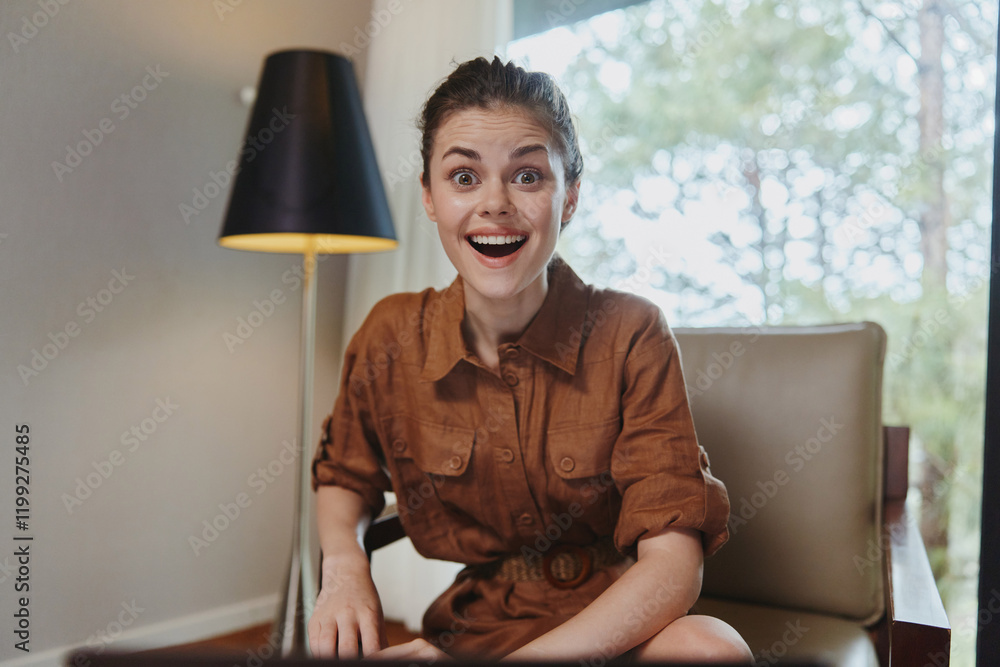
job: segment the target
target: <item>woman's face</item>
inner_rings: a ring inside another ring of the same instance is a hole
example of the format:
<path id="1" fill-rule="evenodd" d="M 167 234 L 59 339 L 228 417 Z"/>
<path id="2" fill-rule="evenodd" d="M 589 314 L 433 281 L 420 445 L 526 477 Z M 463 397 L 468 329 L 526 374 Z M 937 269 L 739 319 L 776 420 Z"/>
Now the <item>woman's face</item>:
<path id="1" fill-rule="evenodd" d="M 545 268 L 555 249 L 562 223 L 569 220 L 575 209 L 580 185 L 565 183 L 563 162 L 552 136 L 527 113 L 515 108 L 504 110 L 469 109 L 453 113 L 436 131 L 431 153 L 427 183 L 423 190 L 423 204 L 430 219 L 436 222 L 444 250 L 463 279 L 467 293 L 472 290 L 491 302 L 543 295 L 547 287 Z"/>

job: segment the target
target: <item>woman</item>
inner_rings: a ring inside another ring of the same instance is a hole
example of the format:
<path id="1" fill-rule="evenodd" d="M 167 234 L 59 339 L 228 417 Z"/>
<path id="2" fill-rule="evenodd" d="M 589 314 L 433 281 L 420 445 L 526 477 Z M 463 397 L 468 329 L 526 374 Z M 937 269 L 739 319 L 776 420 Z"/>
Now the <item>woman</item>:
<path id="1" fill-rule="evenodd" d="M 324 586 L 308 629 L 314 655 L 411 659 L 454 655 L 482 658 L 603 660 L 630 652 L 637 659 L 753 659 L 735 630 L 717 619 L 688 614 L 700 591 L 703 554 L 717 550 L 727 539 L 728 498 L 695 438 L 675 342 L 657 307 L 637 297 L 587 286 L 553 253 L 560 233 L 576 211 L 583 162 L 565 99 L 548 76 L 480 58 L 460 65 L 427 101 L 422 114 L 423 204 L 459 277 L 447 290 L 394 295 L 377 304 L 348 347 L 340 395 L 326 424 L 314 465 Z M 396 492 L 402 523 L 419 553 L 469 564 L 424 616 L 424 639 L 386 649 L 380 604 L 359 539 L 389 488 Z"/>

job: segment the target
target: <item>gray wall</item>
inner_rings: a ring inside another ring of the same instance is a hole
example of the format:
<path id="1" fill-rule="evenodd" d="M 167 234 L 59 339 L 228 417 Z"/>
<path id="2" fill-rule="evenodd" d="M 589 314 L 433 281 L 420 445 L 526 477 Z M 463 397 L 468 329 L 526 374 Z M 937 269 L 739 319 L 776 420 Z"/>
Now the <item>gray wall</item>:
<path id="1" fill-rule="evenodd" d="M 296 437 L 300 291 L 290 273 L 296 257 L 224 250 L 215 244 L 229 189 L 214 187 L 212 179 L 237 153 L 249 108 L 239 101 L 240 88 L 255 84 L 264 55 L 279 48 L 351 46 L 371 18 L 369 0 L 172 0 L 168 3 L 119 0 L 15 0 L 0 5 L 0 484 L 0 660 L 22 658 L 14 664 L 57 664 L 59 652 L 70 646 L 116 639 L 118 645 L 185 641 L 269 618 L 289 550 L 294 472 L 281 448 Z M 330 409 L 336 388 L 345 260 L 336 256 L 320 264 L 316 422 Z M 30 517 L 26 532 L 15 529 L 15 427 L 30 426 Z M 250 502 L 197 556 L 189 540 L 203 531 L 242 492 Z M 30 655 L 16 650 L 11 620 L 19 596 L 30 598 Z M 30 543 L 30 592 L 17 594 L 15 547 Z M 260 324 L 242 344 L 227 343 L 225 334 L 236 336 L 240 317 Z M 180 204 L 205 207 L 185 221 Z M 66 158 L 68 145 L 87 155 Z M 269 468 L 278 475 L 265 478 L 256 471 Z M 34 537 L 32 542 L 14 542 L 13 535 Z M 196 189 L 209 196 L 194 202 Z"/>

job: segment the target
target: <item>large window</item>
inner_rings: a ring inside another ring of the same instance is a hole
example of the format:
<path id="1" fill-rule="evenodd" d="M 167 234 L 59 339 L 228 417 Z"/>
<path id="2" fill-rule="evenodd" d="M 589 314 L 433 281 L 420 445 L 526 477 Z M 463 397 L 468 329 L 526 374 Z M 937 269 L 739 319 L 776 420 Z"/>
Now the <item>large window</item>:
<path id="1" fill-rule="evenodd" d="M 637 292 L 660 304 L 673 326 L 797 324 L 860 320 L 878 321 L 889 334 L 884 420 L 913 427 L 911 480 L 920 509 L 921 528 L 954 630 L 953 665 L 974 664 L 984 388 L 997 6 L 993 2 L 936 0 L 828 2 L 821 0 L 651 0 L 512 42 L 507 55 L 558 77 L 578 118 L 586 161 L 581 210 L 561 241 L 560 251 L 587 281 Z"/>

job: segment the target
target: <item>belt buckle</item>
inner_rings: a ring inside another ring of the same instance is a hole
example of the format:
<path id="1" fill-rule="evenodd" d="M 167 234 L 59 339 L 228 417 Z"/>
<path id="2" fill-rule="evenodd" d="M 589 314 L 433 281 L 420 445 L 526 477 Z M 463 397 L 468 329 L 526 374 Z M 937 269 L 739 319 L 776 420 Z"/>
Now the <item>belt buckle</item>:
<path id="1" fill-rule="evenodd" d="M 584 582 L 590 577 L 593 567 L 592 557 L 586 549 L 577 545 L 562 544 L 553 548 L 544 556 L 542 563 L 542 573 L 549 584 L 558 589 L 568 589 L 575 588 Z M 552 571 L 552 565 L 555 558 L 564 553 L 570 553 L 576 556 L 580 563 L 580 572 L 571 579 L 559 579 Z"/>

